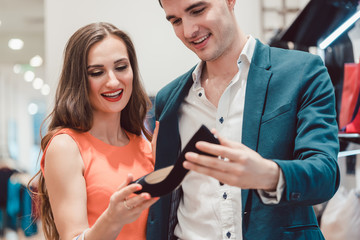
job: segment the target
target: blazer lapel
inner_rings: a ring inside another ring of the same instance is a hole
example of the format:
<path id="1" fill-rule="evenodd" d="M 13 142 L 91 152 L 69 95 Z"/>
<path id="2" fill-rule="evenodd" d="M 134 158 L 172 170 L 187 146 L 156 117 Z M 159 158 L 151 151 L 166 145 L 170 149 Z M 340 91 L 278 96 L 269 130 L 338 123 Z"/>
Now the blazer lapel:
<path id="1" fill-rule="evenodd" d="M 270 70 L 270 50 L 269 46 L 262 44 L 258 39 L 250 67 L 247 82 L 244 111 L 242 133 L 242 143 L 257 152 L 260 125 L 266 101 L 266 97 L 268 86 L 272 73 Z M 244 213 L 250 209 L 246 206 L 249 190 L 242 190 L 242 207 Z"/>
<path id="2" fill-rule="evenodd" d="M 163 148 L 157 148 L 157 159 L 162 159 L 155 162 L 155 169 L 165 167 L 174 164 L 177 158 L 180 148 L 180 139 L 178 123 L 178 111 L 180 106 L 182 102 L 186 96 L 192 84 L 192 77 L 193 67 L 188 73 L 181 77 L 177 86 L 173 90 L 162 112 L 159 117 L 160 126 L 158 138 L 158 142 L 163 142 L 158 146 Z"/>
<path id="3" fill-rule="evenodd" d="M 165 121 L 164 120 L 164 119 L 171 118 L 175 116 L 177 117 L 177 115 L 181 102 L 183 101 L 187 94 L 192 84 L 192 82 L 191 73 L 190 76 L 188 75 L 184 77 L 173 91 L 171 95 L 168 100 L 167 104 L 164 107 L 163 113 L 160 117 L 159 120 Z"/>

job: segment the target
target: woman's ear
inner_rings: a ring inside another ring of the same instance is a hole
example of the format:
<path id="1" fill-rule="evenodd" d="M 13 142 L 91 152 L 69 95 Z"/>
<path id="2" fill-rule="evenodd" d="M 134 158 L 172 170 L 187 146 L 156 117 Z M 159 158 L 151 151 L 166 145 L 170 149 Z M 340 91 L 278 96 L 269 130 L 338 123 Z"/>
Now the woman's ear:
<path id="1" fill-rule="evenodd" d="M 227 2 L 227 6 L 228 4 L 229 9 L 234 10 L 234 5 L 235 7 L 236 0 L 226 0 Z"/>

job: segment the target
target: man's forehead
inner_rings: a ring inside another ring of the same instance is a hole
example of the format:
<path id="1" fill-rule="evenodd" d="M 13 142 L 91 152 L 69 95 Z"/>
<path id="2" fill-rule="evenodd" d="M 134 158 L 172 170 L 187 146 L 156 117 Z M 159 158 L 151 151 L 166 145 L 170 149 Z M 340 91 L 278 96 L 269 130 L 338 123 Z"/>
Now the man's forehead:
<path id="1" fill-rule="evenodd" d="M 165 2 L 166 3 L 162 6 L 166 14 L 166 19 L 168 20 L 179 17 L 184 13 L 186 13 L 190 12 L 194 9 L 205 5 L 209 3 L 210 0 L 205 0 L 207 1 L 201 0 L 161 0 Z"/>
<path id="2" fill-rule="evenodd" d="M 160 0 L 162 4 L 162 6 L 164 10 L 173 9 L 175 8 L 177 10 L 188 11 L 195 6 L 202 5 L 212 2 L 212 0 Z"/>
<path id="3" fill-rule="evenodd" d="M 164 5 L 170 5 L 168 4 L 175 5 L 173 4 L 177 5 L 181 5 L 184 6 L 188 5 L 197 4 L 199 2 L 210 2 L 214 0 L 159 0 L 159 2 L 164 8 Z"/>

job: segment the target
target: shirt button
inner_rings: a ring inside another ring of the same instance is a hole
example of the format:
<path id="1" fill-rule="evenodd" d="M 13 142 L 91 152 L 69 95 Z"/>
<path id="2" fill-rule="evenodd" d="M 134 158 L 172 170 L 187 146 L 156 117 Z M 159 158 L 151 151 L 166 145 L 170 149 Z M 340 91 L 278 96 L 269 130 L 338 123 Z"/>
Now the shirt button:
<path id="1" fill-rule="evenodd" d="M 200 98 L 202 95 L 201 91 L 198 95 Z"/>
<path id="2" fill-rule="evenodd" d="M 222 124 L 224 122 L 224 118 L 222 117 L 220 117 L 219 122 Z"/>
<path id="3" fill-rule="evenodd" d="M 227 199 L 227 196 L 226 192 L 224 192 L 223 197 L 225 199 Z"/>
<path id="4" fill-rule="evenodd" d="M 155 217 L 153 212 L 151 212 L 150 215 L 150 223 L 153 224 L 155 220 Z"/>
<path id="5" fill-rule="evenodd" d="M 296 192 L 292 192 L 290 196 L 291 200 L 299 200 L 301 196 L 301 193 Z"/>
<path id="6" fill-rule="evenodd" d="M 228 231 L 226 235 L 229 239 L 231 237 L 231 233 L 229 232 Z"/>

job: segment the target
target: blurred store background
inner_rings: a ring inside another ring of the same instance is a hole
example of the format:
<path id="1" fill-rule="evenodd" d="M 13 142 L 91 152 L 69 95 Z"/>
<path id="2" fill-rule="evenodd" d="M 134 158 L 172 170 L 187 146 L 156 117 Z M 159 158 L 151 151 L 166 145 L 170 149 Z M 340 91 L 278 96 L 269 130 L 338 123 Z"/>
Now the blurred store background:
<path id="1" fill-rule="evenodd" d="M 90 0 L 64 1 L 42 0 L 0 0 L 0 198 L 1 202 L 0 227 L 0 239 L 43 239 L 40 223 L 28 211 L 34 210 L 30 196 L 26 189 L 27 181 L 39 171 L 40 137 L 41 124 L 51 108 L 58 77 L 62 62 L 62 54 L 66 41 L 76 29 L 91 22 L 102 21 L 110 22 L 129 33 L 133 40 L 137 51 L 141 74 L 148 94 L 153 97 L 160 88 L 193 65 L 197 63 L 197 59 L 175 36 L 157 0 L 114 0 L 100 1 Z M 357 0 L 256 0 L 250 1 L 238 0 L 235 9 L 238 20 L 244 32 L 274 46 L 311 52 L 320 55 L 325 59 L 337 43 L 342 43 L 348 38 L 346 31 L 360 25 L 357 20 L 348 27 L 341 36 L 322 49 L 318 45 L 338 27 L 359 10 Z M 328 69 L 337 64 L 334 79 L 340 77 L 333 85 L 342 84 L 344 62 L 337 63 L 331 62 Z M 343 60 L 355 62 L 359 60 L 358 47 L 353 47 L 352 59 Z M 349 181 L 350 187 L 355 187 L 355 163 L 353 176 Z M 359 41 L 359 34 L 351 42 Z M 319 21 L 328 16 L 327 22 Z"/>

